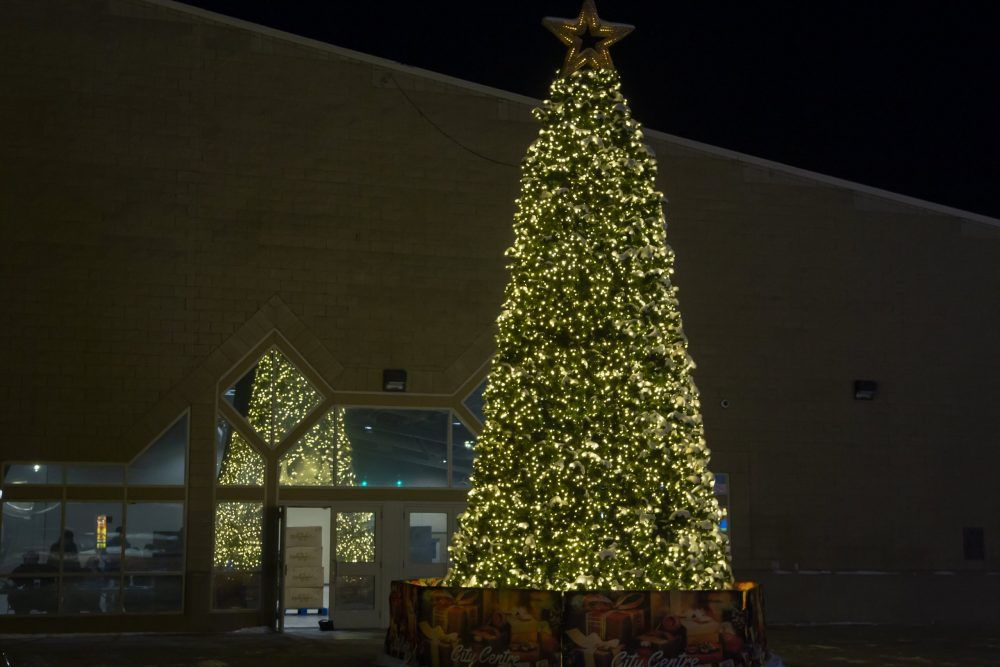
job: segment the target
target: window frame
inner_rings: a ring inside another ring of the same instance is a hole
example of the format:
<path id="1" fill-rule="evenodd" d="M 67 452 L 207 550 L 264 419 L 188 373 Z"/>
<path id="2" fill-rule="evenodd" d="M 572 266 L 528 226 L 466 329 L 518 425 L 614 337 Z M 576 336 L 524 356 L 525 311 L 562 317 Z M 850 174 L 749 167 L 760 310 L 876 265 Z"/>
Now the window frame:
<path id="1" fill-rule="evenodd" d="M 106 616 L 183 615 L 186 603 L 186 592 L 188 557 L 189 462 L 190 458 L 191 410 L 188 406 L 173 419 L 134 456 L 127 462 L 51 460 L 23 460 L 13 459 L 0 462 L 0 470 L 6 478 L 7 465 L 61 465 L 61 482 L 41 484 L 8 483 L 0 479 L 0 506 L 11 501 L 47 501 L 60 503 L 60 564 L 55 574 L 57 593 L 56 612 L 38 615 L 49 618 L 79 618 L 80 612 L 63 612 L 64 575 L 67 579 L 83 579 L 87 574 L 63 573 L 62 541 L 66 525 L 66 509 L 69 502 L 120 503 L 123 507 L 122 522 L 123 538 L 127 538 L 128 530 L 127 525 L 128 507 L 129 503 L 167 503 L 180 505 L 184 540 L 179 571 L 164 571 L 151 576 L 179 576 L 181 589 L 180 604 L 176 610 L 160 611 L 128 612 L 124 607 L 125 576 L 136 575 L 124 570 L 124 547 L 119 572 L 107 576 L 119 580 L 119 599 L 116 611 L 100 614 Z M 163 485 L 129 484 L 128 471 L 130 464 L 152 447 L 166 433 L 182 419 L 187 419 L 184 450 L 184 485 Z M 67 471 L 71 467 L 80 467 L 89 465 L 121 465 L 123 470 L 123 483 L 119 485 L 99 484 L 69 484 Z M 4 516 L 0 510 L 0 535 L 2 535 Z"/>

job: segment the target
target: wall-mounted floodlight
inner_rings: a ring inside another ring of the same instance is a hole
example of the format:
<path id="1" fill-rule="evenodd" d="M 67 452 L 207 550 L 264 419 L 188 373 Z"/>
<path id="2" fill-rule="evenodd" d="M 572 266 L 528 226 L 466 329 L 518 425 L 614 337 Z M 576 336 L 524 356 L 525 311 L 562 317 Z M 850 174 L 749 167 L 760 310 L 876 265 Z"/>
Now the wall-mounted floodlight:
<path id="1" fill-rule="evenodd" d="M 868 380 L 855 380 L 854 384 L 855 394 L 855 400 L 873 400 L 877 394 L 878 385 L 877 382 Z"/>
<path id="2" fill-rule="evenodd" d="M 407 375 L 406 371 L 402 369 L 383 369 L 383 390 L 394 392 L 405 392 Z"/>

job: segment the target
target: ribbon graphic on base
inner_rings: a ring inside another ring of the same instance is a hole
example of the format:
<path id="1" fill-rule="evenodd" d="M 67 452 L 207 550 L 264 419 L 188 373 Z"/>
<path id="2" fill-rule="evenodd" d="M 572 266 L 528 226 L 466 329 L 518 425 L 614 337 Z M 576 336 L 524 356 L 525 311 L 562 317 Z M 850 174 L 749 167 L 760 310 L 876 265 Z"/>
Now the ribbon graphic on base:
<path id="1" fill-rule="evenodd" d="M 618 639 L 604 640 L 595 633 L 584 635 L 580 630 L 573 628 L 565 633 L 581 651 L 584 657 L 584 667 L 595 667 L 596 663 L 595 658 L 597 651 L 605 651 L 613 654 L 620 650 Z"/>
<path id="2" fill-rule="evenodd" d="M 421 621 L 419 625 L 421 631 L 425 637 L 429 640 L 430 646 L 430 651 L 433 667 L 441 667 L 440 662 L 440 650 L 443 645 L 454 646 L 458 640 L 458 633 L 447 633 L 439 626 L 432 626 L 425 621 Z"/>

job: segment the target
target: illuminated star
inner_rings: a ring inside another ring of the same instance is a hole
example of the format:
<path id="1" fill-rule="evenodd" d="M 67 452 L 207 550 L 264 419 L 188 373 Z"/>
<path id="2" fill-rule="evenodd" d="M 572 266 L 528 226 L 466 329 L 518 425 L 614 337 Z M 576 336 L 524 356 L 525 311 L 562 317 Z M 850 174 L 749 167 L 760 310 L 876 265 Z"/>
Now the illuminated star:
<path id="1" fill-rule="evenodd" d="M 593 0 L 586 0 L 578 17 L 574 19 L 566 19 L 549 17 L 543 18 L 543 25 L 554 34 L 564 44 L 569 47 L 564 63 L 562 74 L 566 75 L 588 66 L 595 69 L 614 69 L 608 48 L 634 30 L 634 26 L 602 21 L 598 15 Z"/>

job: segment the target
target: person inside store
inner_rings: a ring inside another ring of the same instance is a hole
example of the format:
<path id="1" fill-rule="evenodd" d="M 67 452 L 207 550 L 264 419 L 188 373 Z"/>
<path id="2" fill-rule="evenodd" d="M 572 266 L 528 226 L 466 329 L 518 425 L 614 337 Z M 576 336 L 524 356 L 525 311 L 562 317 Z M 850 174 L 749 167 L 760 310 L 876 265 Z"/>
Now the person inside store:
<path id="1" fill-rule="evenodd" d="M 74 539 L 74 534 L 72 530 L 66 529 L 64 532 L 60 551 L 60 541 L 54 542 L 50 547 L 49 563 L 58 563 L 62 557 L 62 571 L 79 571 L 81 568 L 78 555 L 78 549 Z"/>
<path id="2" fill-rule="evenodd" d="M 36 551 L 30 550 L 23 554 L 21 563 L 12 570 L 9 576 L 10 583 L 7 593 L 8 607 L 16 614 L 27 614 L 33 611 L 46 612 L 54 612 L 56 600 L 55 595 L 55 567 L 49 563 L 41 563 L 39 555 Z"/>

